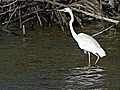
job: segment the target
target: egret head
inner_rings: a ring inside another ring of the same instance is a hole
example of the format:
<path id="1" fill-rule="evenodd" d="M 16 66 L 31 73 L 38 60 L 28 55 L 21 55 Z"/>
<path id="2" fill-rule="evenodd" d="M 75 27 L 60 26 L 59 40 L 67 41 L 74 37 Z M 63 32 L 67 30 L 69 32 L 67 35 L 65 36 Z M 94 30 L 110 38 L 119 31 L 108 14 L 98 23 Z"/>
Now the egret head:
<path id="1" fill-rule="evenodd" d="M 71 12 L 71 9 L 69 8 L 64 8 L 64 12 Z"/>
<path id="2" fill-rule="evenodd" d="M 71 11 L 72 10 L 68 7 L 60 10 L 57 11 L 61 11 L 70 13 Z"/>

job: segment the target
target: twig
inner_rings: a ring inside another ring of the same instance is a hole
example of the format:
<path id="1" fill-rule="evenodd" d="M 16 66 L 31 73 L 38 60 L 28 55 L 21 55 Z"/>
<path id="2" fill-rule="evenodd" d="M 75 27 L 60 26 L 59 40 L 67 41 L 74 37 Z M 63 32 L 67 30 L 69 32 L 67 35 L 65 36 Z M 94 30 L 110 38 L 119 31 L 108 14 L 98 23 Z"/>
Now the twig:
<path id="1" fill-rule="evenodd" d="M 81 22 L 81 20 L 76 14 L 75 17 L 82 29 L 83 27 L 84 29 L 84 27 Z"/>
<path id="2" fill-rule="evenodd" d="M 6 5 L 0 6 L 0 8 L 4 8 L 11 5 L 16 3 L 18 0 L 15 0 L 15 1 L 11 3 Z"/>
<path id="3" fill-rule="evenodd" d="M 19 9 L 19 18 L 20 24 L 20 28 L 22 28 L 22 24 L 21 13 L 21 9 Z"/>
<path id="4" fill-rule="evenodd" d="M 87 12 L 84 11 L 76 8 L 71 7 L 71 9 L 75 10 L 75 11 L 83 13 L 90 16 L 94 17 L 98 19 L 102 19 L 116 24 L 117 25 L 120 21 L 108 18 L 100 16 Z M 69 7 L 67 5 L 61 4 L 56 2 L 56 3 L 53 4 L 63 7 Z M 52 4 L 54 2 L 50 1 L 44 0 L 47 1 L 45 2 Z"/>
<path id="5" fill-rule="evenodd" d="M 71 7 L 72 9 L 78 12 L 81 12 L 87 15 L 94 17 L 98 19 L 102 19 L 116 24 L 117 25 L 120 21 L 108 18 L 100 16 L 87 12 L 86 12 L 82 10 Z"/>
<path id="6" fill-rule="evenodd" d="M 24 18 L 36 13 L 34 10 L 33 12 L 31 12 L 26 15 L 21 16 L 21 18 Z M 9 21 L 9 23 L 10 23 L 14 22 L 19 19 L 19 17 L 17 18 L 13 19 L 15 20 Z M 6 24 L 7 22 L 8 24 L 8 21 L 4 22 L 3 21 L 2 25 Z M 43 11 L 45 11 L 43 9 L 39 9 L 38 12 Z"/>
<path id="7" fill-rule="evenodd" d="M 5 15 L 5 14 L 13 12 L 15 9 L 13 9 L 15 8 L 11 9 L 5 12 L 1 13 L 0 12 L 0 17 L 1 15 Z M 20 7 L 18 8 L 21 9 L 22 9 L 26 7 L 32 5 L 30 6 L 34 5 L 32 3 L 28 3 L 28 4 L 23 5 Z"/>
<path id="8" fill-rule="evenodd" d="M 64 30 L 64 28 L 61 21 L 60 14 L 59 12 L 58 14 L 56 14 L 57 17 L 59 21 L 61 29 L 62 29 L 63 32 Z"/>
<path id="9" fill-rule="evenodd" d="M 22 20 L 22 24 L 23 24 L 29 21 L 30 20 L 32 20 L 36 18 L 32 17 L 27 19 L 23 21 Z"/>
<path id="10" fill-rule="evenodd" d="M 12 34 L 16 36 L 20 35 L 16 33 L 8 30 L 9 29 L 3 28 L 0 29 L 7 33 Z"/>
<path id="11" fill-rule="evenodd" d="M 62 13 L 63 18 L 62 16 L 62 18 L 64 22 L 66 25 L 67 27 L 68 25 L 67 18 L 65 14 L 66 13 Z"/>
<path id="12" fill-rule="evenodd" d="M 27 36 L 26 35 L 25 25 L 23 25 L 22 29 L 23 33 L 22 31 L 23 36 Z"/>
<path id="13" fill-rule="evenodd" d="M 42 23 L 38 13 L 38 11 L 36 7 L 34 7 L 35 11 L 36 14 L 39 21 L 39 23 L 41 26 L 42 28 Z"/>
<path id="14" fill-rule="evenodd" d="M 110 29 L 114 27 L 116 25 L 111 25 L 111 26 L 97 33 L 91 36 L 94 37 Z"/>
<path id="15" fill-rule="evenodd" d="M 12 14 L 11 15 L 5 27 L 6 29 L 12 17 L 18 8 L 17 6 L 16 8 Z"/>

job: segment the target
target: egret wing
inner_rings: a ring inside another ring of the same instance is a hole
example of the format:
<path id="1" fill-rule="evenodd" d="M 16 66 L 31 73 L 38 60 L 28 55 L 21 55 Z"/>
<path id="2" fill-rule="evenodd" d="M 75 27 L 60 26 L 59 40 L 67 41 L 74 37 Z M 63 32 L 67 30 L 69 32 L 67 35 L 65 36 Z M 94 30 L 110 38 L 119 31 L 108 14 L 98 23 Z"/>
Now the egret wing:
<path id="1" fill-rule="evenodd" d="M 98 48 L 101 48 L 98 42 L 92 37 L 86 34 L 82 33 L 80 33 L 79 35 L 78 33 L 77 41 L 80 48 L 85 50 L 88 51 L 95 53 L 96 53 Z"/>

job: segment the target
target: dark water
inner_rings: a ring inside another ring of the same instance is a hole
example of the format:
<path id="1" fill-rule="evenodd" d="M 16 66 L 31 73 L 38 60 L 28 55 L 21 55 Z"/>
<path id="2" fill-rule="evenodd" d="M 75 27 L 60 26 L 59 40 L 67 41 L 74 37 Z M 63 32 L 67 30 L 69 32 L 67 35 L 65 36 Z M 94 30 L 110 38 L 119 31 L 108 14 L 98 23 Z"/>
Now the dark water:
<path id="1" fill-rule="evenodd" d="M 101 43 L 101 44 L 107 52 L 107 56 L 101 59 L 99 63 L 98 63 L 100 67 L 99 68 L 94 66 L 94 64 L 96 57 L 93 55 L 91 55 L 92 62 L 92 66 L 90 70 L 87 70 L 88 60 L 88 56 L 84 54 L 82 50 L 80 50 L 68 31 L 63 32 L 63 31 L 54 29 L 56 30 L 48 30 L 42 31 L 41 29 L 38 33 L 38 31 L 33 31 L 27 32 L 27 37 L 23 37 L 19 36 L 15 37 L 11 36 L 5 37 L 1 37 L 0 40 L 0 90 L 84 90 L 88 89 L 97 90 L 119 90 L 120 88 L 120 33 L 118 32 L 113 36 L 107 34 L 105 35 L 100 35 L 95 38 Z"/>

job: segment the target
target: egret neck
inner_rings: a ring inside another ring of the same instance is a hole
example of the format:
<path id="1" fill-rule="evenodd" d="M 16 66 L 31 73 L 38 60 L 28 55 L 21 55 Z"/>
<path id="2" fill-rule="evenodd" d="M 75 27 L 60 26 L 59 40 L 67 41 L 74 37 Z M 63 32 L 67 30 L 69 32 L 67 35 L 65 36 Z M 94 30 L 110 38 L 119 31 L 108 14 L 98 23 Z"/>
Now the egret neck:
<path id="1" fill-rule="evenodd" d="M 74 17 L 72 13 L 72 11 L 68 12 L 70 13 L 71 19 L 69 23 L 70 28 L 71 32 L 72 35 L 75 40 L 77 40 L 77 35 L 72 26 L 73 20 L 74 22 Z"/>

